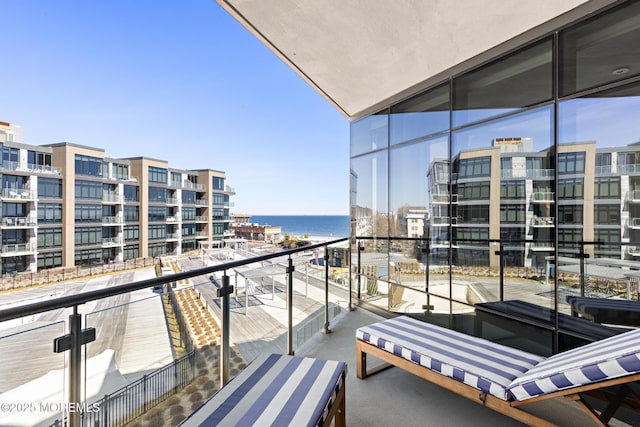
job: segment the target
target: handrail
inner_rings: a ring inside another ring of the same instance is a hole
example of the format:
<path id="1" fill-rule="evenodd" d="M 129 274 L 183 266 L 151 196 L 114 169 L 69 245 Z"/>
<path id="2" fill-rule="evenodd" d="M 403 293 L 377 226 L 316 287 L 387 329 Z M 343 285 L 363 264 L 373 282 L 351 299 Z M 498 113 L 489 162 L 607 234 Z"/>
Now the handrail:
<path id="1" fill-rule="evenodd" d="M 223 271 L 244 265 L 267 260 L 306 251 L 320 247 L 327 246 L 348 240 L 350 239 L 346 237 L 338 239 L 274 253 L 202 268 L 164 276 L 115 286 L 62 297 L 58 298 L 0 310 L 0 322 L 6 321 L 57 309 L 71 307 L 92 301 L 135 291 L 169 282 L 173 282 L 219 271 Z"/>

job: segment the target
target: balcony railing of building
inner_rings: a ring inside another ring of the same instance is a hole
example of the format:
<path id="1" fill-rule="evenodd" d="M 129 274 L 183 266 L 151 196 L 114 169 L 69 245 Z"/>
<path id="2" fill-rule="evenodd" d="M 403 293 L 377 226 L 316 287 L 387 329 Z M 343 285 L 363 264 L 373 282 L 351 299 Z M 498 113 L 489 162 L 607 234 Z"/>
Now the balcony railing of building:
<path id="1" fill-rule="evenodd" d="M 625 164 L 621 165 L 617 165 L 617 170 L 619 174 L 640 174 L 640 164 Z"/>
<path id="2" fill-rule="evenodd" d="M 166 222 L 170 222 L 172 223 L 179 222 L 180 220 L 180 215 L 176 214 L 176 215 L 166 217 Z"/>
<path id="3" fill-rule="evenodd" d="M 640 218 L 630 218 L 628 221 L 628 227 L 634 229 L 640 229 Z"/>
<path id="4" fill-rule="evenodd" d="M 554 202 L 554 192 L 546 191 L 534 191 L 531 195 L 531 202 L 536 203 L 547 203 Z"/>
<path id="5" fill-rule="evenodd" d="M 225 186 L 224 192 L 230 195 L 234 195 L 235 193 L 235 189 L 233 187 L 226 185 Z"/>
<path id="6" fill-rule="evenodd" d="M 629 190 L 627 194 L 627 201 L 635 203 L 640 202 L 640 190 Z"/>
<path id="7" fill-rule="evenodd" d="M 458 195 L 456 194 L 435 194 L 431 196 L 431 201 L 432 203 L 441 204 L 458 203 Z"/>
<path id="8" fill-rule="evenodd" d="M 177 198 L 173 197 L 167 197 L 166 200 L 166 204 L 171 205 L 177 205 L 179 204 L 179 200 Z"/>
<path id="9" fill-rule="evenodd" d="M 23 163 L 19 162 L 3 161 L 2 164 L 2 168 L 7 171 L 27 172 L 28 173 L 38 174 L 61 175 L 62 173 L 61 168 L 54 167 L 49 165 L 43 165 Z"/>
<path id="10" fill-rule="evenodd" d="M 24 217 L 3 217 L 1 223 L 2 227 L 9 228 L 20 228 L 33 227 L 37 227 L 37 218 L 30 216 Z"/>
<path id="11" fill-rule="evenodd" d="M 110 237 L 108 238 L 103 238 L 102 241 L 102 245 L 105 246 L 109 246 L 122 245 L 123 241 L 121 237 Z"/>
<path id="12" fill-rule="evenodd" d="M 351 307 L 350 281 L 330 270 L 329 255 L 332 246 L 348 240 L 344 238 L 300 248 L 223 263 L 216 260 L 226 255 L 224 251 L 207 251 L 195 269 L 135 282 L 114 285 L 79 293 L 64 293 L 62 297 L 25 303 L 0 310 L 0 321 L 5 327 L 21 323 L 20 332 L 0 337 L 0 348 L 15 348 L 16 351 L 4 353 L 3 366 L 25 366 L 22 372 L 3 372 L 2 392 L 9 391 L 27 382 L 37 388 L 48 371 L 59 369 L 61 375 L 46 385 L 46 395 L 57 402 L 70 402 L 86 410 L 62 412 L 59 406 L 44 414 L 45 419 L 31 419 L 32 415 L 16 414 L 24 423 L 53 425 L 63 423 L 74 427 L 82 424 L 107 426 L 122 425 L 156 405 L 194 380 L 196 373 L 205 380 L 193 385 L 195 390 L 205 385 L 210 394 L 229 381 L 236 371 L 264 351 L 291 354 L 317 332 L 330 332 L 330 320 L 343 310 Z M 220 346 L 212 344 L 194 350 L 185 345 L 186 337 L 179 339 L 168 337 L 164 321 L 158 319 L 157 308 L 163 305 L 166 314 L 158 314 L 182 329 L 189 323 L 208 324 L 206 335 L 200 332 L 201 325 L 191 330 L 190 337 L 200 343 L 219 339 L 207 336 L 212 329 L 218 331 Z M 270 311 L 281 310 L 285 325 L 274 330 L 273 323 L 264 322 L 263 300 L 269 303 Z M 69 322 L 55 321 L 45 326 L 35 325 L 31 330 L 26 323 L 44 314 L 52 319 L 63 312 L 69 312 Z M 131 361 L 117 360 L 125 350 L 136 354 L 135 369 L 128 372 L 124 386 L 118 370 Z M 155 350 L 175 341 L 180 342 L 165 362 L 159 364 Z M 312 266 L 309 262 L 315 249 L 325 252 L 324 265 Z M 94 389 L 102 385 L 101 393 L 83 403 L 83 393 Z M 204 370 L 196 371 L 194 351 L 198 358 L 206 361 Z M 135 321 L 127 321 L 127 312 L 146 313 L 146 319 L 135 315 Z M 190 285 L 175 289 L 173 284 L 190 281 Z M 122 298 L 111 299 L 119 296 L 131 301 L 125 306 L 121 305 Z M 160 364 L 159 368 L 151 373 L 148 368 Z M 141 297 L 141 292 L 148 292 L 149 297 Z M 32 395 L 30 399 L 35 402 L 39 396 Z M 118 333 L 126 326 L 127 334 Z M 245 360 L 239 368 L 237 359 Z M 96 304 L 101 310 L 91 311 Z M 38 363 L 29 363 L 35 357 Z M 173 301 L 165 304 L 166 297 Z M 110 381 L 102 380 L 106 374 Z"/>
<path id="13" fill-rule="evenodd" d="M 1 256 L 6 257 L 15 256 L 26 253 L 31 253 L 36 252 L 38 246 L 34 243 L 19 243 L 15 244 L 6 244 L 2 245 L 2 251 Z"/>
<path id="14" fill-rule="evenodd" d="M 2 190 L 2 197 L 6 199 L 25 200 L 36 200 L 37 196 L 35 192 L 29 189 L 25 188 L 6 188 Z"/>
<path id="15" fill-rule="evenodd" d="M 111 194 L 103 193 L 103 195 L 102 199 L 103 203 L 122 203 L 123 201 L 123 196 L 121 195 L 115 194 Z"/>
<path id="16" fill-rule="evenodd" d="M 511 169 L 501 170 L 501 178 L 524 178 L 528 179 L 549 178 L 554 178 L 555 169 L 528 169 L 521 171 L 515 171 Z"/>
<path id="17" fill-rule="evenodd" d="M 103 216 L 102 219 L 102 223 L 106 225 L 120 225 L 124 223 L 123 216 L 119 215 L 115 216 Z"/>
<path id="18" fill-rule="evenodd" d="M 554 223 L 554 218 L 552 217 L 543 217 L 533 216 L 531 219 L 531 226 L 536 227 L 553 227 Z"/>
<path id="19" fill-rule="evenodd" d="M 184 179 L 182 188 L 192 189 L 198 191 L 204 191 L 204 189 L 205 189 L 203 184 L 194 183 L 190 181 Z"/>
<path id="20" fill-rule="evenodd" d="M 195 222 L 207 222 L 208 220 L 207 216 L 195 216 L 194 219 Z"/>
<path id="21" fill-rule="evenodd" d="M 196 199 L 195 202 L 196 205 L 199 206 L 208 206 L 208 204 L 207 200 L 200 199 Z"/>

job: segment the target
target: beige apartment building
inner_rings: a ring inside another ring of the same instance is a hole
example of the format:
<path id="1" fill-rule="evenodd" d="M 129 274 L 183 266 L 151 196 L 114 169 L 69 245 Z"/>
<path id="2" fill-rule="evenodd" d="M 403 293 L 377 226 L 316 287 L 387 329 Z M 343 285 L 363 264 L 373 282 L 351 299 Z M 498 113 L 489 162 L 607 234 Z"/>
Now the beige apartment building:
<path id="1" fill-rule="evenodd" d="M 226 183 L 225 173 L 217 170 L 184 170 L 172 168 L 166 161 L 142 157 L 118 159 L 105 156 L 103 149 L 79 145 L 66 142 L 42 146 L 33 146 L 18 142 L 19 128 L 3 121 L 0 125 L 0 142 L 3 158 L 2 167 L 1 274 L 5 275 L 22 272 L 34 272 L 46 268 L 104 264 L 140 258 L 182 254 L 197 249 L 200 241 L 219 240 L 230 235 L 229 197 L 235 193 Z"/>

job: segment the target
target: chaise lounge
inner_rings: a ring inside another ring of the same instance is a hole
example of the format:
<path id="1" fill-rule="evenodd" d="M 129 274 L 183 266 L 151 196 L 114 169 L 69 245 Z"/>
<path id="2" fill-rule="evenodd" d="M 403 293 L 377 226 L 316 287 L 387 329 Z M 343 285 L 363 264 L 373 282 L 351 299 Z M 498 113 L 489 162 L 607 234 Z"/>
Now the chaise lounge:
<path id="1" fill-rule="evenodd" d="M 597 425 L 606 425 L 620 406 L 628 401 L 640 405 L 640 400 L 626 384 L 640 380 L 640 330 L 634 330 L 555 355 L 547 358 L 427 323 L 406 316 L 402 316 L 359 328 L 356 332 L 356 360 L 357 377 L 363 379 L 388 367 L 396 366 L 508 416 L 530 425 L 551 426 L 550 422 L 521 409 L 525 404 L 561 396 L 574 401 L 590 415 Z M 607 408 L 599 413 L 583 398 L 587 395 L 609 400 Z M 367 355 L 373 356 L 387 363 L 376 369 L 367 371 Z M 615 396 L 610 396 L 610 388 L 615 388 Z"/>

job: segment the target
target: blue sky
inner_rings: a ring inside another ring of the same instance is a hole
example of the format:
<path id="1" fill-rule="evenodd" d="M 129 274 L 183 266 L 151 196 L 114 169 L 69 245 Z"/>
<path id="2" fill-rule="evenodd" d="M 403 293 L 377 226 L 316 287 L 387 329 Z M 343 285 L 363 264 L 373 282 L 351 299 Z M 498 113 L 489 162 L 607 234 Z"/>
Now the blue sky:
<path id="1" fill-rule="evenodd" d="M 2 50 L 0 120 L 23 126 L 25 143 L 36 145 L 65 141 L 102 149 L 111 157 L 148 157 L 168 161 L 171 167 L 183 169 L 212 169 L 226 171 L 229 185 L 236 190 L 232 212 L 255 214 L 348 214 L 349 178 L 349 121 L 345 118 L 212 0 L 91 0 L 2 0 Z"/>

